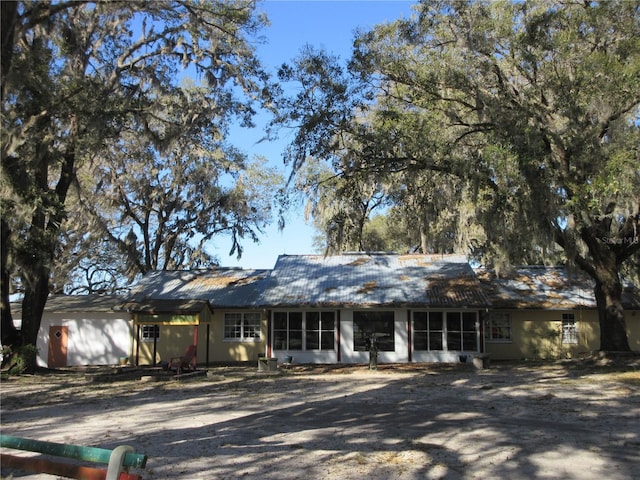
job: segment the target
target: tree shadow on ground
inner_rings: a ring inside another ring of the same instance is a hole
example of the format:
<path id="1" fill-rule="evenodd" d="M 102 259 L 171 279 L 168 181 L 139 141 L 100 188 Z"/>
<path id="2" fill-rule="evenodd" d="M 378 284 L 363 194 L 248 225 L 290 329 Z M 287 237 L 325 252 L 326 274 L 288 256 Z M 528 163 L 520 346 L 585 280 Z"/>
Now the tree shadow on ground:
<path id="1" fill-rule="evenodd" d="M 369 475 L 378 478 L 611 478 L 634 478 L 640 468 L 637 452 L 640 441 L 640 395 L 638 385 L 604 382 L 601 388 L 589 379 L 590 371 L 570 363 L 555 363 L 551 369 L 545 365 L 505 365 L 478 372 L 457 365 L 396 370 L 386 367 L 370 375 L 334 369 L 322 374 L 318 365 L 280 375 L 264 376 L 229 373 L 191 382 L 117 387 L 100 395 L 97 387 L 73 394 L 70 387 L 54 391 L 62 397 L 53 405 L 30 406 L 29 417 L 39 419 L 24 432 L 12 431 L 12 422 L 20 421 L 23 411 L 11 402 L 2 413 L 3 431 L 41 439 L 73 422 L 90 424 L 100 414 L 113 417 L 113 428 L 103 432 L 87 432 L 87 436 L 107 449 L 125 443 L 150 456 L 145 478 L 311 478 L 350 478 Z"/>

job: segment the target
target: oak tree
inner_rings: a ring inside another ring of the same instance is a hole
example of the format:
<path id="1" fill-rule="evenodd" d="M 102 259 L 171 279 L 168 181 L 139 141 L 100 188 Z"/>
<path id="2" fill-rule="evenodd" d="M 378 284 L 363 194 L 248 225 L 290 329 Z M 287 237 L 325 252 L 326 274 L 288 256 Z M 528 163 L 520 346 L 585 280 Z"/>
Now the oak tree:
<path id="1" fill-rule="evenodd" d="M 167 146 L 180 147 L 189 142 L 186 136 L 179 146 L 174 139 L 202 131 L 206 122 L 209 139 L 221 139 L 231 119 L 250 126 L 256 102 L 268 102 L 267 77 L 255 54 L 253 43 L 267 19 L 256 13 L 254 0 L 197 1 L 179 0 L 130 2 L 30 1 L 2 2 L 2 214 L 2 344 L 35 345 L 42 315 L 50 287 L 50 279 L 67 222 L 69 194 L 81 170 L 101 163 L 97 160 L 115 154 L 109 161 L 118 166 L 115 152 L 131 152 L 130 139 L 148 140 L 158 154 Z M 15 335 L 9 307 L 10 282 L 18 276 L 24 293 L 20 339 Z M 204 91 L 193 101 L 204 101 L 195 110 L 180 82 L 186 75 L 195 78 Z M 126 158 L 128 168 L 140 171 L 143 162 L 152 160 L 151 156 Z M 93 185 L 79 184 L 87 191 L 98 192 L 100 182 L 113 180 L 93 177 Z M 214 163 L 228 152 L 217 147 L 218 156 L 208 159 Z M 168 192 L 153 191 L 150 196 L 162 196 Z M 199 157 L 202 162 L 211 150 Z"/>
<path id="2" fill-rule="evenodd" d="M 391 177 L 399 172 L 430 172 L 458 179 L 451 187 L 466 191 L 466 212 L 482 230 L 475 251 L 486 264 L 503 261 L 518 263 L 536 258 L 555 259 L 560 251 L 565 261 L 577 266 L 592 277 L 600 319 L 601 349 L 629 351 L 622 304 L 623 270 L 638 275 L 631 266 L 637 265 L 640 248 L 640 115 L 640 5 L 638 1 L 570 2 L 543 0 L 527 2 L 473 1 L 421 1 L 412 18 L 377 27 L 357 37 L 353 56 L 346 72 L 327 57 L 312 51 L 281 71 L 289 81 L 298 77 L 302 90 L 296 95 L 302 107 L 284 101 L 279 123 L 301 125 L 291 152 L 294 167 L 304 162 L 306 157 L 322 158 L 346 172 L 367 170 Z"/>

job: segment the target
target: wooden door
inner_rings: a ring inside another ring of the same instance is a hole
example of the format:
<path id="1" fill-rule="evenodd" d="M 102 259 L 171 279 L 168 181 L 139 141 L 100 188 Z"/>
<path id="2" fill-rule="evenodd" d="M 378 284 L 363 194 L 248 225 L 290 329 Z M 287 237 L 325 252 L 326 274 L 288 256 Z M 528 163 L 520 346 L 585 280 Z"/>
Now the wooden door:
<path id="1" fill-rule="evenodd" d="M 50 326 L 49 333 L 48 363 L 48 367 L 50 368 L 67 367 L 68 326 Z"/>

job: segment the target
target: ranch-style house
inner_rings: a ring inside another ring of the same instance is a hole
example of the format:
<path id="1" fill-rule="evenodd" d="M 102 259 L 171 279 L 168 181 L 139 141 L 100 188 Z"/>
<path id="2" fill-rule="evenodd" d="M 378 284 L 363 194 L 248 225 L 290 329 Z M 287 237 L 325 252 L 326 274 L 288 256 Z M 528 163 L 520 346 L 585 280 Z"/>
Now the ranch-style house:
<path id="1" fill-rule="evenodd" d="M 181 271 L 151 271 L 132 288 L 130 295 L 111 306 L 108 312 L 69 312 L 58 300 L 47 304 L 40 348 L 48 352 L 56 329 L 75 317 L 77 327 L 67 328 L 67 364 L 110 363 L 123 358 L 135 365 L 161 364 L 195 346 L 198 364 L 254 362 L 259 356 L 297 363 L 367 363 L 371 341 L 377 346 L 379 362 L 452 362 L 469 361 L 478 354 L 488 354 L 492 359 L 569 358 L 588 354 L 599 347 L 598 318 L 591 279 L 561 267 L 524 267 L 496 277 L 494 272 L 473 269 L 465 257 L 457 255 L 408 255 L 357 252 L 338 255 L 281 255 L 272 270 L 221 268 Z M 627 286 L 623 298 L 628 338 L 632 349 L 640 352 L 640 292 L 637 287 Z M 115 328 L 101 323 L 111 314 Z M 46 366 L 50 360 L 40 352 L 39 363 Z M 93 331 L 104 328 L 102 338 Z M 95 355 L 111 348 L 113 353 Z M 88 351 L 83 355 L 76 352 L 84 348 Z"/>

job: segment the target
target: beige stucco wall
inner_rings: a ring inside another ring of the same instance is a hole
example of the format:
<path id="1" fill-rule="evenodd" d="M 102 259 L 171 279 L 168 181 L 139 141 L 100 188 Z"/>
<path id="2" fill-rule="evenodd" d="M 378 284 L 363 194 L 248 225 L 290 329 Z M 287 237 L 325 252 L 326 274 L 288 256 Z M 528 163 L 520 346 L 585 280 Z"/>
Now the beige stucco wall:
<path id="1" fill-rule="evenodd" d="M 629 344 L 630 344 L 630 347 L 633 351 L 640 352 L 640 311 L 625 311 L 625 320 Z"/>
<path id="2" fill-rule="evenodd" d="M 199 314 L 184 314 L 180 315 L 164 314 L 153 315 L 145 314 L 137 314 L 136 321 L 141 324 L 147 324 L 158 323 L 160 328 L 159 337 L 156 343 L 156 353 L 155 362 L 152 361 L 154 346 L 154 341 L 141 341 L 137 345 L 137 324 L 134 328 L 133 361 L 136 362 L 136 356 L 139 365 L 159 364 L 163 362 L 169 362 L 170 358 L 184 355 L 188 346 L 193 343 L 197 327 L 197 362 L 201 363 L 205 362 L 207 341 L 206 337 L 208 324 L 210 324 L 212 317 L 210 310 L 205 308 Z"/>
<path id="3" fill-rule="evenodd" d="M 238 313 L 247 312 L 257 312 L 254 310 L 216 310 L 213 316 L 213 320 L 211 325 L 210 362 L 232 362 L 257 361 L 258 353 L 265 353 L 267 334 L 267 317 L 265 312 L 261 312 L 261 338 L 257 341 L 248 341 L 224 340 L 224 316 L 225 312 L 234 312 Z"/>
<path id="4" fill-rule="evenodd" d="M 261 330 L 262 334 L 259 341 L 232 341 L 224 339 L 224 313 L 231 310 L 218 310 L 211 316 L 205 317 L 210 323 L 201 323 L 198 327 L 197 358 L 198 364 L 205 364 L 207 360 L 207 325 L 209 329 L 208 348 L 209 346 L 208 359 L 209 363 L 220 362 L 237 362 L 257 360 L 258 354 L 265 352 L 267 325 L 267 319 L 266 314 L 261 312 L 262 322 Z M 169 361 L 171 357 L 183 355 L 189 345 L 193 343 L 195 325 L 160 325 L 160 335 L 157 343 L 156 364 Z M 139 355 L 139 365 L 149 365 L 153 356 L 153 341 L 140 342 Z M 232 310 L 235 312 L 251 312 L 252 310 Z M 135 341 L 134 343 L 134 359 L 135 357 Z"/>
<path id="5" fill-rule="evenodd" d="M 600 348 L 597 310 L 542 311 L 538 310 L 501 310 L 510 313 L 512 324 L 512 340 L 508 342 L 492 342 L 485 339 L 485 349 L 494 359 L 513 360 L 540 358 L 573 358 L 585 355 Z M 210 317 L 209 330 L 209 362 L 213 363 L 255 361 L 260 353 L 266 352 L 267 326 L 267 314 L 261 311 L 262 321 L 262 335 L 259 341 L 234 341 L 224 340 L 224 310 L 218 310 Z M 182 355 L 193 340 L 194 326 L 177 326 L 161 325 L 157 348 L 156 363 L 168 361 L 171 357 Z M 640 311 L 626 311 L 625 317 L 629 342 L 632 350 L 640 351 Z M 577 322 L 579 344 L 562 344 L 561 329 L 563 313 L 573 313 Z M 207 324 L 202 322 L 198 328 L 198 362 L 203 365 L 206 361 L 207 333 Z M 139 365 L 150 365 L 153 349 L 153 342 L 141 342 L 139 352 Z M 232 310 L 236 312 L 249 312 L 252 310 Z M 133 350 L 135 362 L 135 341 Z M 393 361 L 406 361 L 401 358 Z M 343 355 L 342 362 L 347 361 Z M 345 339 L 343 331 L 343 343 Z"/>
<path id="6" fill-rule="evenodd" d="M 597 312 L 590 310 L 545 311 L 537 310 L 501 310 L 501 312 L 509 313 L 511 317 L 512 335 L 512 341 L 485 341 L 486 351 L 495 359 L 560 358 L 573 358 L 597 349 L 599 345 L 599 332 Z M 578 344 L 562 344 L 562 313 L 573 313 L 577 322 L 578 338 Z"/>
<path id="7" fill-rule="evenodd" d="M 493 342 L 485 339 L 485 350 L 495 359 L 509 359 L 513 360 L 537 358 L 551 359 L 556 358 L 574 358 L 588 354 L 600 348 L 600 334 L 597 310 L 576 310 L 554 311 L 528 310 L 500 310 L 511 315 L 512 337 L 511 342 Z M 629 342 L 632 350 L 640 351 L 640 311 L 626 311 L 625 318 Z M 562 313 L 573 313 L 577 322 L 578 336 L 578 344 L 562 344 Z"/>
<path id="8" fill-rule="evenodd" d="M 160 334 L 156 346 L 156 364 L 163 362 L 167 362 L 173 357 L 184 355 L 188 346 L 193 344 L 195 325 L 176 326 L 166 325 L 160 325 Z M 204 363 L 206 354 L 206 324 L 200 324 L 198 327 L 197 342 L 197 354 L 196 358 L 199 363 Z M 154 345 L 153 341 L 141 341 L 138 353 L 140 365 L 150 365 L 153 352 Z"/>

